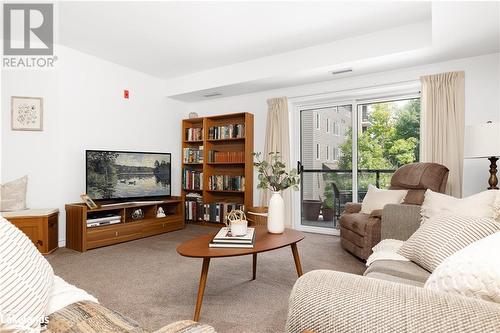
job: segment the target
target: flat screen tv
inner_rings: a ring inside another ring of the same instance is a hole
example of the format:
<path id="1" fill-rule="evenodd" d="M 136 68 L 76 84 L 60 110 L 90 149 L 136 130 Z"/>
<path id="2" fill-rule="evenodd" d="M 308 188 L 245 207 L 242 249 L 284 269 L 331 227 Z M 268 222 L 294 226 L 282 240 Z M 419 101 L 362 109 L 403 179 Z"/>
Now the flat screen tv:
<path id="1" fill-rule="evenodd" d="M 165 153 L 135 152 L 117 151 L 86 150 L 86 193 L 93 199 L 101 200 L 152 198 L 150 197 L 171 196 L 171 153 Z"/>

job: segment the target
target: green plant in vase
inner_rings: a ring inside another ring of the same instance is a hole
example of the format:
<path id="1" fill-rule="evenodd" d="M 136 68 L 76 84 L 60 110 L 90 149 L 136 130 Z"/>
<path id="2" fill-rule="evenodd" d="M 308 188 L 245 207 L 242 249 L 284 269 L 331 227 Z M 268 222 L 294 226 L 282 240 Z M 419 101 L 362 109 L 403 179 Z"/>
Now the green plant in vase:
<path id="1" fill-rule="evenodd" d="M 269 190 L 273 193 L 269 201 L 268 218 L 267 226 L 270 233 L 283 233 L 285 226 L 285 206 L 281 191 L 291 188 L 298 191 L 299 187 L 300 177 L 296 169 L 291 169 L 287 171 L 285 163 L 283 163 L 280 152 L 270 152 L 267 160 L 262 158 L 261 152 L 253 154 L 255 159 L 254 164 L 258 172 L 258 183 L 257 188 L 264 190 Z"/>

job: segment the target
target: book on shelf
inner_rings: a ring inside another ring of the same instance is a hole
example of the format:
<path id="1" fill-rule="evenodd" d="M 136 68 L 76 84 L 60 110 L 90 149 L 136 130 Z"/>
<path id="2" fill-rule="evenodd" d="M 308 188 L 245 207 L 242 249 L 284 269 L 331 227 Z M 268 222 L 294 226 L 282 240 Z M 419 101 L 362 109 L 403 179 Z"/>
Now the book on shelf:
<path id="1" fill-rule="evenodd" d="M 220 203 L 207 203 L 203 205 L 203 220 L 207 222 L 224 223 L 225 216 L 233 210 L 245 210 L 245 206 L 243 204 L 235 203 L 222 202 Z"/>
<path id="2" fill-rule="evenodd" d="M 189 221 L 203 221 L 204 215 L 204 210 L 203 199 L 201 195 L 197 193 L 188 193 L 185 198 L 185 219 Z"/>
<path id="3" fill-rule="evenodd" d="M 214 126 L 209 128 L 209 139 L 218 139 L 239 138 L 245 138 L 245 124 L 229 124 L 231 125 L 219 126 Z"/>
<path id="4" fill-rule="evenodd" d="M 203 128 L 187 128 L 186 131 L 186 141 L 202 141 L 203 139 Z"/>
<path id="5" fill-rule="evenodd" d="M 208 185 L 208 190 L 225 191 L 245 191 L 245 176 L 217 175 L 213 175 L 209 176 Z"/>
<path id="6" fill-rule="evenodd" d="M 225 227 L 220 230 L 209 244 L 209 247 L 214 248 L 253 248 L 255 241 L 255 228 L 248 228 L 248 233 L 244 236 L 232 236 L 230 233 L 229 228 Z"/>
<path id="7" fill-rule="evenodd" d="M 184 148 L 183 151 L 183 162 L 186 163 L 203 163 L 203 146 L 199 146 L 198 148 Z"/>
<path id="8" fill-rule="evenodd" d="M 245 152 L 243 151 L 218 151 L 210 150 L 208 154 L 208 162 L 211 163 L 244 163 L 245 156 Z"/>
<path id="9" fill-rule="evenodd" d="M 185 168 L 183 171 L 182 187 L 186 190 L 202 190 L 203 188 L 203 174 L 202 172 Z"/>

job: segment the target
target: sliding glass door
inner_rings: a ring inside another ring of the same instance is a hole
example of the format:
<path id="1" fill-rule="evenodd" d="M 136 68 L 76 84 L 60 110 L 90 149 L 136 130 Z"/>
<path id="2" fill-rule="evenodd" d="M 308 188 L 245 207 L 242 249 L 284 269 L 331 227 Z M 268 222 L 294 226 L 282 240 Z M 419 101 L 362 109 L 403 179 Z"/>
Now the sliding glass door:
<path id="1" fill-rule="evenodd" d="M 352 176 L 351 157 L 341 153 L 347 145 L 352 146 L 352 114 L 353 106 L 349 104 L 339 104 L 310 109 L 301 110 L 300 114 L 301 128 L 301 157 L 300 161 L 301 175 L 301 225 L 314 228 L 321 228 L 333 230 L 337 229 L 340 215 L 346 202 L 352 201 Z"/>
<path id="2" fill-rule="evenodd" d="M 362 202 L 370 183 L 380 188 L 387 188 L 390 184 L 390 179 L 393 173 L 399 166 L 419 160 L 420 124 L 420 97 L 413 97 L 379 100 L 354 100 L 349 103 L 338 103 L 324 104 L 320 106 L 300 109 L 300 157 L 298 165 L 301 172 L 300 211 L 300 221 L 298 227 L 304 230 L 336 234 L 338 233 L 340 217 L 347 202 Z"/>

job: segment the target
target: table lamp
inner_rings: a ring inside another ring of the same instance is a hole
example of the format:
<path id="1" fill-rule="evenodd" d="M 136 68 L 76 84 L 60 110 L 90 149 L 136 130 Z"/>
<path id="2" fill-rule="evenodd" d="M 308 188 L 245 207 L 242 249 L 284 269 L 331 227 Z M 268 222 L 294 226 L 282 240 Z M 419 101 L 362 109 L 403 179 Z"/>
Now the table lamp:
<path id="1" fill-rule="evenodd" d="M 495 123 L 488 121 L 489 122 L 477 125 L 469 126 L 466 129 L 464 147 L 464 154 L 466 159 L 481 158 L 487 158 L 490 162 L 490 176 L 488 181 L 489 185 L 488 189 L 498 189 L 497 166 L 496 162 L 498 161 L 500 154 L 500 123 Z"/>

